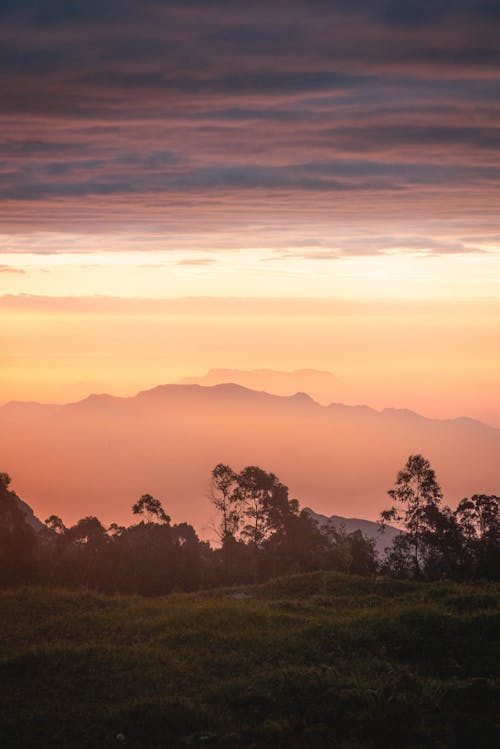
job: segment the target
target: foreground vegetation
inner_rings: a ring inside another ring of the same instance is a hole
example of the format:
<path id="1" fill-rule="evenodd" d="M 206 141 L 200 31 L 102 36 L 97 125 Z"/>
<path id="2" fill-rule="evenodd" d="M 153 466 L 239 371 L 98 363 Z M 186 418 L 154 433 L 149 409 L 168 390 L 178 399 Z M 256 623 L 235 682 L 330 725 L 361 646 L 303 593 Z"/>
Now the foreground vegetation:
<path id="1" fill-rule="evenodd" d="M 424 583 L 319 572 L 288 577 L 257 586 L 154 598 L 126 597 L 31 588 L 0 592 L 1 637 L 0 642 L 0 734 L 3 747 L 134 747 L 142 749 L 190 746 L 351 748 L 358 747 L 488 747 L 499 745 L 500 587 L 494 583 Z"/>

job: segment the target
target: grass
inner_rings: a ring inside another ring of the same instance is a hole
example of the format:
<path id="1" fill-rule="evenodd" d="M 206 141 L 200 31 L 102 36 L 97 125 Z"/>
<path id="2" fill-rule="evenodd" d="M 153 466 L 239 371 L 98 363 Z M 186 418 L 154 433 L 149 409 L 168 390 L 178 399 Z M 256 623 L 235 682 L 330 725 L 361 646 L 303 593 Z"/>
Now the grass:
<path id="1" fill-rule="evenodd" d="M 248 597 L 237 600 L 229 590 L 152 599 L 30 589 L 0 593 L 0 744 L 4 749 L 114 747 L 153 749 L 188 746 L 243 747 L 297 747 L 348 749 L 370 747 L 489 747 L 499 745 L 500 587 L 495 585 L 421 584 L 350 577 L 332 573 L 316 573 L 287 578 L 247 589 Z"/>

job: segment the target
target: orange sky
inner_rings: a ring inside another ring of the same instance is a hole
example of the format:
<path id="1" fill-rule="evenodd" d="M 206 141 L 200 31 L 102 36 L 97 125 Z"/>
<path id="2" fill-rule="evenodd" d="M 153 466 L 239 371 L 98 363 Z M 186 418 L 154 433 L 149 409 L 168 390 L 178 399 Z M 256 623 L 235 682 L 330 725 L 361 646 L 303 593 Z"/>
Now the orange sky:
<path id="1" fill-rule="evenodd" d="M 78 399 L 93 391 L 126 394 L 221 366 L 248 369 L 263 367 L 286 370 L 308 367 L 333 371 L 340 380 L 338 399 L 348 403 L 367 403 L 375 407 L 391 406 L 414 409 L 427 415 L 449 417 L 467 414 L 500 426 L 500 352 L 499 337 L 500 301 L 412 300 L 363 300 L 223 298 L 160 299 L 66 298 L 27 296 L 5 296 L 0 299 L 0 338 L 1 350 L 0 401 L 5 402 L 14 399 L 65 402 Z"/>

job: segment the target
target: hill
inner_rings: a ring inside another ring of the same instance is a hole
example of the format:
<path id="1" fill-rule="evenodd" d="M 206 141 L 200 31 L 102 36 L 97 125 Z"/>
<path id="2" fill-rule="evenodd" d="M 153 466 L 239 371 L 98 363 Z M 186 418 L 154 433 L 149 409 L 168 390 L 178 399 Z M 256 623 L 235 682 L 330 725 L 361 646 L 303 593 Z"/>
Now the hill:
<path id="1" fill-rule="evenodd" d="M 126 746 L 132 749 L 159 749 L 163 747 L 298 747 L 302 749 L 473 746 L 479 749 L 498 745 L 500 728 L 498 717 L 500 648 L 497 635 L 500 612 L 499 587 L 493 585 L 421 584 L 317 573 L 278 580 L 259 587 L 149 599 L 54 591 L 30 590 L 0 592 L 2 635 L 0 646 L 0 729 L 3 747 L 29 749 L 50 746 L 68 749 Z"/>
<path id="2" fill-rule="evenodd" d="M 19 507 L 24 515 L 25 521 L 33 530 L 37 532 L 45 527 L 44 523 L 35 515 L 32 508 L 25 502 L 16 496 L 16 500 Z"/>
<path id="3" fill-rule="evenodd" d="M 399 530 L 389 525 L 381 526 L 379 523 L 356 518 L 347 518 L 335 515 L 330 516 L 322 515 L 315 512 L 310 508 L 306 507 L 305 511 L 317 522 L 320 527 L 331 525 L 337 529 L 344 528 L 347 533 L 351 533 L 355 531 L 360 530 L 366 538 L 371 539 L 375 541 L 375 549 L 380 556 L 383 556 L 387 547 L 391 546 L 395 538 L 400 534 Z"/>
<path id="4" fill-rule="evenodd" d="M 209 536 L 210 511 L 208 492 L 210 470 L 220 461 L 238 468 L 253 464 L 275 472 L 302 504 L 313 506 L 319 514 L 375 519 L 388 501 L 386 493 L 409 453 L 422 453 L 432 462 L 450 505 L 475 492 L 498 493 L 500 482 L 500 431 L 470 419 L 432 420 L 408 411 L 339 405 L 321 406 L 305 394 L 277 396 L 244 388 L 235 384 L 206 387 L 195 385 L 164 385 L 126 399 L 101 394 L 42 413 L 36 406 L 30 419 L 25 408 L 17 420 L 0 408 L 0 451 L 3 469 L 13 477 L 16 490 L 42 518 L 54 512 L 70 523 L 84 515 L 97 514 L 105 521 L 128 522 L 130 505 L 145 491 L 161 498 L 174 522 L 187 519 Z"/>

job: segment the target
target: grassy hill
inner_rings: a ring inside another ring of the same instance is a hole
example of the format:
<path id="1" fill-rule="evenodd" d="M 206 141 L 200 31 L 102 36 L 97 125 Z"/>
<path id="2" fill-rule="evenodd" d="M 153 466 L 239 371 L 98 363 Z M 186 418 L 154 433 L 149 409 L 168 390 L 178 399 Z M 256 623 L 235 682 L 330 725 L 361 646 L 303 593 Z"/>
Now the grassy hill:
<path id="1" fill-rule="evenodd" d="M 240 591 L 222 591 L 148 599 L 28 589 L 0 593 L 0 744 L 7 749 L 11 747 L 131 747 L 145 749 L 183 746 L 352 748 L 371 747 L 490 747 L 499 744 L 500 590 L 499 585 L 421 584 L 349 577 L 331 573 L 316 573 L 288 578 Z"/>

